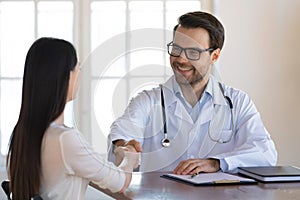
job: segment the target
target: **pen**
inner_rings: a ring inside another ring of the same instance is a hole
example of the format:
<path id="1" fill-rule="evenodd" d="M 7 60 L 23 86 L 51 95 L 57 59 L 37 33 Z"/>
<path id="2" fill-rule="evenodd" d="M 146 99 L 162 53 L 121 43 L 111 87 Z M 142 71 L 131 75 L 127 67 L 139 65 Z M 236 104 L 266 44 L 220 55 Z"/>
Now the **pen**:
<path id="1" fill-rule="evenodd" d="M 192 174 L 190 177 L 191 180 L 193 178 L 202 172 L 199 172 Z"/>

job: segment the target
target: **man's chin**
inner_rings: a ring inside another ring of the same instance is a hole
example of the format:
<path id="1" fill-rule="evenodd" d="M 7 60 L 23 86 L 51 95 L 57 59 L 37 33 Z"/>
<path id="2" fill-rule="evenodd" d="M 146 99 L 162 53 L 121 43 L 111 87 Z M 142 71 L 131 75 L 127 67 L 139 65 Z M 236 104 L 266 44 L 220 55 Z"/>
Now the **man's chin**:
<path id="1" fill-rule="evenodd" d="M 184 78 L 176 78 L 176 80 L 178 84 L 178 85 L 186 87 L 191 87 L 193 83 Z"/>
<path id="2" fill-rule="evenodd" d="M 175 76 L 175 78 L 178 84 L 184 86 L 191 86 L 195 85 L 199 83 L 204 79 L 202 78 L 200 78 L 196 80 L 189 80 L 182 76 Z"/>
<path id="3" fill-rule="evenodd" d="M 178 84 L 182 84 L 186 85 L 190 83 L 189 82 L 184 76 L 180 75 L 175 75 L 175 78 Z"/>

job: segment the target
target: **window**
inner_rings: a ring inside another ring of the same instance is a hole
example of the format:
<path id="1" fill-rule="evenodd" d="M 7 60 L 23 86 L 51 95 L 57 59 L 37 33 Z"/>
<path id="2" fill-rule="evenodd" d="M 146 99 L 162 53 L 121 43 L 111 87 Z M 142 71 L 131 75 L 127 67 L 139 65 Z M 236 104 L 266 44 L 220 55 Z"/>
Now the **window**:
<path id="1" fill-rule="evenodd" d="M 4 156 L 7 152 L 8 142 L 13 128 L 17 120 L 21 102 L 22 79 L 25 57 L 28 50 L 33 41 L 42 36 L 57 37 L 68 40 L 74 44 L 77 49 L 80 60 L 83 65 L 81 90 L 78 99 L 73 102 L 67 104 L 65 118 L 67 125 L 76 126 L 84 133 L 98 151 L 104 153 L 107 147 L 106 140 L 109 128 L 114 119 L 122 114 L 130 98 L 142 90 L 152 87 L 167 80 L 172 73 L 168 63 L 168 57 L 165 50 L 165 46 L 171 39 L 173 26 L 177 23 L 177 17 L 188 11 L 201 10 L 201 0 L 180 1 L 176 0 L 156 0 L 152 1 L 136 0 L 92 0 L 88 1 L 74 0 L 22 0 L 16 1 L 0 0 L 0 114 L 1 152 Z"/>
<path id="2" fill-rule="evenodd" d="M 166 53 L 166 44 L 172 40 L 172 32 L 173 28 L 177 23 L 177 18 L 181 15 L 189 11 L 200 10 L 201 6 L 200 1 L 179 1 L 163 0 L 145 1 L 136 0 L 134 1 L 91 1 L 91 39 L 92 51 L 86 63 L 91 66 L 91 85 L 90 89 L 91 93 L 90 115 L 91 119 L 91 140 L 95 148 L 101 152 L 106 152 L 107 146 L 107 136 L 112 122 L 123 113 L 126 106 L 132 97 L 142 90 L 151 88 L 166 81 L 172 73 L 169 63 L 169 57 Z"/>
<path id="3" fill-rule="evenodd" d="M 0 75 L 0 104 L 1 150 L 1 154 L 6 155 L 8 144 L 12 130 L 17 121 L 21 103 L 22 79 L 26 54 L 30 46 L 36 38 L 47 36 L 63 38 L 73 43 L 73 14 L 74 6 L 72 1 L 0 1 Z M 66 111 L 66 115 L 67 123 L 72 123 L 72 117 L 71 108 L 68 104 Z"/>

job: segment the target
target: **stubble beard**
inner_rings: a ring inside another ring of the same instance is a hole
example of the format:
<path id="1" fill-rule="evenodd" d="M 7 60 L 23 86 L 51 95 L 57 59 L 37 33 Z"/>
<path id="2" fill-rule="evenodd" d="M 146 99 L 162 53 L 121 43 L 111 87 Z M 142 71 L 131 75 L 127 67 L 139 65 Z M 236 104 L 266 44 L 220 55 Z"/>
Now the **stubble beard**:
<path id="1" fill-rule="evenodd" d="M 175 73 L 175 78 L 178 84 L 186 87 L 188 86 L 192 87 L 195 86 L 204 80 L 204 76 L 200 74 L 200 73 L 196 71 L 195 66 L 194 68 L 193 75 L 190 80 L 187 79 L 181 74 L 175 70 L 173 68 L 174 75 Z"/>

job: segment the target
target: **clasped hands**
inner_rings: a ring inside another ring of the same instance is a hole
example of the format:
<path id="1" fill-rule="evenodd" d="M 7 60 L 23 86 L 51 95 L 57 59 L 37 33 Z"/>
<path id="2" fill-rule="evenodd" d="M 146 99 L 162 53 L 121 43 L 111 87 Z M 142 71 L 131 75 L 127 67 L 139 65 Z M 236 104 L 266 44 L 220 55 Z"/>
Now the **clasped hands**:
<path id="1" fill-rule="evenodd" d="M 180 162 L 177 166 L 173 171 L 174 174 L 184 175 L 189 174 L 195 174 L 201 172 L 215 172 L 220 170 L 220 162 L 218 159 L 210 158 L 202 159 L 199 158 L 195 159 L 188 159 Z M 142 152 L 142 148 L 141 145 L 138 141 L 134 140 L 131 140 L 127 142 L 123 142 L 122 147 L 129 149 L 126 151 L 130 152 L 133 152 L 138 153 Z"/>
<path id="2" fill-rule="evenodd" d="M 130 145 L 126 146 L 120 146 L 116 147 L 114 151 L 116 158 L 116 164 L 117 166 L 124 165 L 130 166 L 129 169 L 134 169 L 138 167 L 139 163 L 139 159 L 140 153 L 136 151 L 134 147 Z M 130 171 L 132 170 L 127 170 Z"/>

